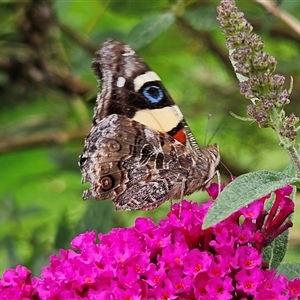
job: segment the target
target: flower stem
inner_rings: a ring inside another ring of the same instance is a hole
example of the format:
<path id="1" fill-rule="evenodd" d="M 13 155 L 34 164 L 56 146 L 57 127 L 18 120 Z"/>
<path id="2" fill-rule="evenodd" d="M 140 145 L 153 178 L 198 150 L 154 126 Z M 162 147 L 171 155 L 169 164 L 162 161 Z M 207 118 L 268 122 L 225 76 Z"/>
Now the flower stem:
<path id="1" fill-rule="evenodd" d="M 298 177 L 300 177 L 300 158 L 299 154 L 296 149 L 295 146 L 290 146 L 292 147 L 288 147 L 286 150 L 290 158 L 293 165 L 294 166 Z"/>
<path id="2" fill-rule="evenodd" d="M 284 107 L 291 102 L 289 98 L 292 87 L 288 90 L 284 88 L 284 84 L 285 80 L 284 76 L 275 73 L 277 61 L 274 57 L 263 51 L 264 43 L 258 35 L 252 32 L 253 28 L 250 23 L 246 20 L 243 13 L 239 11 L 235 4 L 234 0 L 222 0 L 218 8 L 218 18 L 222 32 L 226 38 L 226 45 L 229 50 L 229 58 L 239 81 L 240 93 L 253 103 L 247 107 L 247 113 L 252 119 L 256 121 L 259 127 L 264 128 L 271 128 L 277 133 L 279 140 L 279 144 L 286 150 L 297 173 L 300 178 L 300 157 L 295 147 L 295 143 L 296 137 L 299 131 L 297 125 L 299 118 L 293 113 L 287 116 Z"/>

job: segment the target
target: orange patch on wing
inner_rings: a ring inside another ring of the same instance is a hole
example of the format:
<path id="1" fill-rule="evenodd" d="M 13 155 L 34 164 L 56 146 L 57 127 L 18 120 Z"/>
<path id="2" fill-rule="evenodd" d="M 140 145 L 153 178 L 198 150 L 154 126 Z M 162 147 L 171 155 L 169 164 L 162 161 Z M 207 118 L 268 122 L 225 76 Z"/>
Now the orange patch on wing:
<path id="1" fill-rule="evenodd" d="M 174 140 L 175 139 L 181 143 L 185 145 L 186 143 L 186 135 L 183 129 L 180 129 L 180 130 L 176 132 L 173 136 Z"/>

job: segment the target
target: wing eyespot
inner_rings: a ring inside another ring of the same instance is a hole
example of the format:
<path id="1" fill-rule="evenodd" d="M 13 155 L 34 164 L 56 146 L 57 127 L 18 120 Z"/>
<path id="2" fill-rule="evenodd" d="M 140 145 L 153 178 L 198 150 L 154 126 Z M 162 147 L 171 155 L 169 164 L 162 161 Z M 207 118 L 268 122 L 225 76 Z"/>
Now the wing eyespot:
<path id="1" fill-rule="evenodd" d="M 101 188 L 103 191 L 107 191 L 111 189 L 112 187 L 113 189 L 114 184 L 114 180 L 112 176 L 105 176 L 101 178 L 100 182 Z"/>
<path id="2" fill-rule="evenodd" d="M 157 103 L 161 101 L 163 99 L 164 95 L 164 94 L 161 88 L 155 85 L 150 85 L 152 86 L 148 86 L 144 88 L 143 87 L 142 93 L 146 99 L 150 101 L 152 103 Z"/>
<path id="3" fill-rule="evenodd" d="M 106 174 L 110 172 L 110 168 L 109 164 L 105 163 L 99 166 L 99 167 L 101 174 Z"/>
<path id="4" fill-rule="evenodd" d="M 120 151 L 122 147 L 120 143 L 117 141 L 113 139 L 110 139 L 107 143 L 107 145 L 110 151 L 112 152 L 116 152 Z"/>

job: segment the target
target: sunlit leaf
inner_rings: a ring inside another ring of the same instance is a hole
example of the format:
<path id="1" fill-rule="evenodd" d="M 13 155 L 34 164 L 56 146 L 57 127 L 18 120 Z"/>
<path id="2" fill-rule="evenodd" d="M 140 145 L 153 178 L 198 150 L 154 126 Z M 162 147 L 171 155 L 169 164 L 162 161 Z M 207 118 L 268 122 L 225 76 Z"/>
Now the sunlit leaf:
<path id="1" fill-rule="evenodd" d="M 274 269 L 278 267 L 283 259 L 285 255 L 286 252 L 289 239 L 289 230 L 287 230 L 281 234 L 269 245 L 267 247 L 263 248 L 263 261 L 268 263 L 269 264 L 270 268 Z"/>
<path id="2" fill-rule="evenodd" d="M 298 263 L 282 263 L 278 266 L 277 271 L 278 273 L 284 275 L 289 279 L 287 280 L 291 280 L 295 278 L 300 278 L 300 264 Z"/>
<path id="3" fill-rule="evenodd" d="M 299 178 L 291 177 L 282 172 L 263 170 L 244 174 L 238 177 L 226 186 L 219 196 L 215 201 L 214 205 L 210 209 L 204 221 L 203 227 L 207 228 L 223 220 L 239 209 L 264 196 L 286 185 L 299 183 L 300 179 Z"/>
<path id="4" fill-rule="evenodd" d="M 218 21 L 216 19 L 216 11 L 214 7 L 213 6 L 209 6 L 207 7 L 203 7 L 191 10 L 187 10 L 183 16 L 183 19 L 194 28 L 198 30 L 211 30 L 218 29 L 219 27 Z"/>
<path id="5" fill-rule="evenodd" d="M 172 12 L 165 12 L 163 13 L 159 13 L 154 15 L 148 16 L 143 19 L 134 27 L 126 38 L 126 42 L 131 45 L 133 49 L 138 49 L 148 44 L 163 32 L 167 30 L 175 21 L 175 17 Z"/>

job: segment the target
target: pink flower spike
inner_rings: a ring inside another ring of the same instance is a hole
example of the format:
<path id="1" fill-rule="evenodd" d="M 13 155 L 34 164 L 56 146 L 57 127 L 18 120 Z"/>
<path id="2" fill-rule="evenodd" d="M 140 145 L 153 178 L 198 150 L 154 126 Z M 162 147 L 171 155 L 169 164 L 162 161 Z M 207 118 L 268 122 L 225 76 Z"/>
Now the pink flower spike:
<path id="1" fill-rule="evenodd" d="M 287 296 L 289 295 L 279 295 L 275 292 L 267 290 L 261 290 L 263 291 L 258 291 L 255 295 L 253 299 L 254 300 L 292 300 Z"/>
<path id="2" fill-rule="evenodd" d="M 150 263 L 147 269 L 144 273 L 143 276 L 145 276 L 145 282 L 149 284 L 150 287 L 156 287 L 160 281 L 166 278 L 165 267 L 164 263 L 162 264 L 157 265 L 152 263 Z"/>
<path id="3" fill-rule="evenodd" d="M 126 288 L 115 288 L 114 293 L 114 299 L 135 300 L 139 300 L 142 299 L 142 289 L 138 283 L 135 283 L 135 284 Z M 97 295 L 94 299 L 106 299 L 108 298 L 98 298 Z M 113 299 L 111 296 L 110 298 L 107 299 Z"/>
<path id="4" fill-rule="evenodd" d="M 159 257 L 159 261 L 163 261 L 166 265 L 167 268 L 172 268 L 177 265 L 182 266 L 186 255 L 188 254 L 188 249 L 186 244 L 180 243 L 181 244 L 177 243 L 173 245 L 169 245 L 162 250 L 162 253 L 160 259 Z"/>
<path id="5" fill-rule="evenodd" d="M 15 270 L 11 269 L 4 272 L 2 281 L 0 279 L 0 299 L 8 300 L 12 299 L 17 300 L 28 300 L 32 299 L 36 292 L 31 282 L 31 272 L 25 266 L 18 265 Z"/>
<path id="6" fill-rule="evenodd" d="M 150 299 L 166 299 L 170 300 L 177 299 L 176 291 L 172 283 L 169 279 L 164 279 L 159 282 L 156 288 L 150 291 L 149 290 L 148 297 Z"/>
<path id="7" fill-rule="evenodd" d="M 258 200 L 253 202 L 244 208 L 243 208 L 240 210 L 246 219 L 254 220 L 257 219 L 257 218 L 263 209 L 264 203 L 263 201 Z"/>
<path id="8" fill-rule="evenodd" d="M 282 197 L 290 195 L 293 191 L 293 187 L 291 185 L 287 185 L 281 188 L 276 190 L 275 193 L 277 195 Z"/>
<path id="9" fill-rule="evenodd" d="M 173 284 L 174 289 L 175 287 L 176 293 L 177 294 L 179 294 L 185 292 L 189 292 L 192 288 L 192 278 L 189 276 L 184 276 L 182 270 L 182 268 L 178 266 L 176 266 L 170 270 L 167 276 Z"/>
<path id="10" fill-rule="evenodd" d="M 294 212 L 294 202 L 290 199 L 286 197 L 284 197 L 280 202 L 278 208 L 279 212 L 277 214 L 272 220 L 268 219 L 270 222 L 266 223 L 265 227 L 264 232 L 265 241 L 269 244 L 280 234 L 293 225 L 291 221 L 286 222 L 286 221 L 290 215 Z"/>
<path id="11" fill-rule="evenodd" d="M 277 275 L 275 270 L 267 270 L 262 272 L 264 272 L 264 279 L 259 288 L 261 290 L 269 291 L 274 292 L 278 295 L 279 295 L 283 294 L 286 290 L 287 284 L 287 279 L 282 275 Z"/>
<path id="12" fill-rule="evenodd" d="M 144 233 L 151 234 L 151 231 L 157 228 L 157 227 L 153 221 L 152 219 L 148 218 L 138 218 L 135 220 L 135 224 L 134 226 L 139 233 Z"/>
<path id="13" fill-rule="evenodd" d="M 222 278 L 231 272 L 230 264 L 230 260 L 229 260 L 222 256 L 218 256 L 211 264 L 209 269 L 208 272 L 211 278 L 216 277 L 220 277 Z M 217 259 L 218 261 L 218 262 L 216 261 Z"/>
<path id="14" fill-rule="evenodd" d="M 214 299 L 218 299 L 223 300 L 232 299 L 232 295 L 231 293 L 234 289 L 233 285 L 232 284 L 232 279 L 226 276 L 223 280 L 222 277 L 214 277 L 209 280 L 207 286 L 207 290 L 209 295 Z"/>
<path id="15" fill-rule="evenodd" d="M 258 252 L 255 248 L 248 246 L 242 246 L 237 249 L 236 254 L 239 260 L 240 266 L 242 268 L 248 269 L 252 269 L 258 266 L 262 263 L 262 255 L 258 253 Z"/>
<path id="16" fill-rule="evenodd" d="M 208 252 L 204 252 L 197 249 L 192 249 L 187 255 L 185 258 L 183 266 L 183 273 L 187 275 L 194 276 L 200 272 L 206 272 L 209 268 L 212 262 L 212 256 Z"/>
<path id="17" fill-rule="evenodd" d="M 210 278 L 208 274 L 204 272 L 205 273 L 197 273 L 199 274 L 195 277 L 194 290 L 194 294 L 197 300 L 198 299 L 212 299 L 214 298 L 210 298 L 208 293 L 207 286 L 209 278 Z"/>
<path id="18" fill-rule="evenodd" d="M 79 235 L 72 240 L 71 242 L 71 246 L 76 249 L 80 249 L 82 250 L 87 248 L 95 243 L 96 239 L 96 235 L 95 231 L 90 231 L 92 232 L 87 232 Z"/>
<path id="19" fill-rule="evenodd" d="M 96 236 L 95 232 L 87 232 L 79 235 L 70 243 L 75 250 L 60 250 L 58 255 L 51 255 L 49 266 L 44 267 L 40 278 L 35 277 L 31 279 L 31 272 L 20 265 L 14 270 L 7 270 L 0 281 L 0 299 L 10 300 L 79 299 L 147 299 L 208 300 L 236 298 L 240 300 L 253 299 L 261 300 L 270 299 L 288 299 L 300 297 L 300 279 L 289 281 L 282 275 L 277 275 L 275 271 L 266 271 L 266 266 L 262 259 L 261 251 L 269 238 L 290 226 L 289 222 L 280 222 L 292 211 L 293 205 L 286 195 L 291 189 L 277 192 L 279 212 L 275 214 L 269 228 L 257 227 L 263 224 L 265 210 L 260 202 L 251 204 L 245 209 L 240 210 L 225 220 L 207 230 L 201 230 L 203 220 L 213 200 L 201 205 L 183 200 L 180 205 L 180 216 L 175 208 L 179 206 L 174 205 L 167 217 L 156 224 L 149 218 L 138 218 L 133 227 L 112 229 L 110 233 Z M 275 229 L 266 237 L 266 229 Z M 243 212 L 245 217 L 241 217 Z"/>
<path id="20" fill-rule="evenodd" d="M 241 271 L 236 274 L 237 285 L 237 289 L 244 292 L 248 295 L 254 295 L 257 291 L 257 287 L 260 283 L 263 278 L 263 274 L 261 270 L 259 269 L 254 269 L 250 270 L 242 269 Z"/>
<path id="21" fill-rule="evenodd" d="M 274 231 L 274 229 L 278 229 L 284 222 L 288 217 L 288 216 L 294 212 L 294 208 L 295 206 L 294 202 L 290 199 L 286 197 L 285 197 L 280 201 L 279 206 L 280 209 L 278 213 L 273 219 L 269 229 L 266 225 L 266 233 L 267 235 L 270 231 Z"/>
<path id="22" fill-rule="evenodd" d="M 294 299 L 295 298 L 300 297 L 300 278 L 296 278 L 294 279 L 289 282 L 288 283 L 289 296 Z"/>
<path id="23" fill-rule="evenodd" d="M 265 228 L 269 228 L 277 212 L 281 202 L 281 200 L 285 198 L 288 199 L 286 196 L 290 194 L 292 191 L 293 190 L 291 186 L 286 186 L 282 188 L 277 190 L 274 192 L 276 196 L 275 199 L 274 203 L 267 218 L 265 225 Z M 288 194 L 286 193 L 291 192 Z M 291 199 L 290 201 L 292 201 Z"/>
<path id="24" fill-rule="evenodd" d="M 18 265 L 14 271 L 14 269 L 10 269 L 4 272 L 3 277 L 5 284 L 10 285 L 22 285 L 24 281 L 28 281 L 30 279 L 31 273 L 26 267 L 19 265 Z"/>
<path id="25" fill-rule="evenodd" d="M 211 198 L 215 200 L 218 196 L 220 188 L 218 184 L 216 183 L 212 183 L 206 190 L 206 191 L 209 195 Z M 221 189 L 222 189 L 226 186 L 222 186 Z"/>
<path id="26" fill-rule="evenodd" d="M 211 183 L 211 185 L 205 190 L 214 201 L 218 196 L 220 191 L 221 191 L 225 188 L 226 184 L 227 183 Z M 231 177 L 230 179 L 229 177 L 228 183 L 232 182 L 235 178 L 236 177 Z"/>

